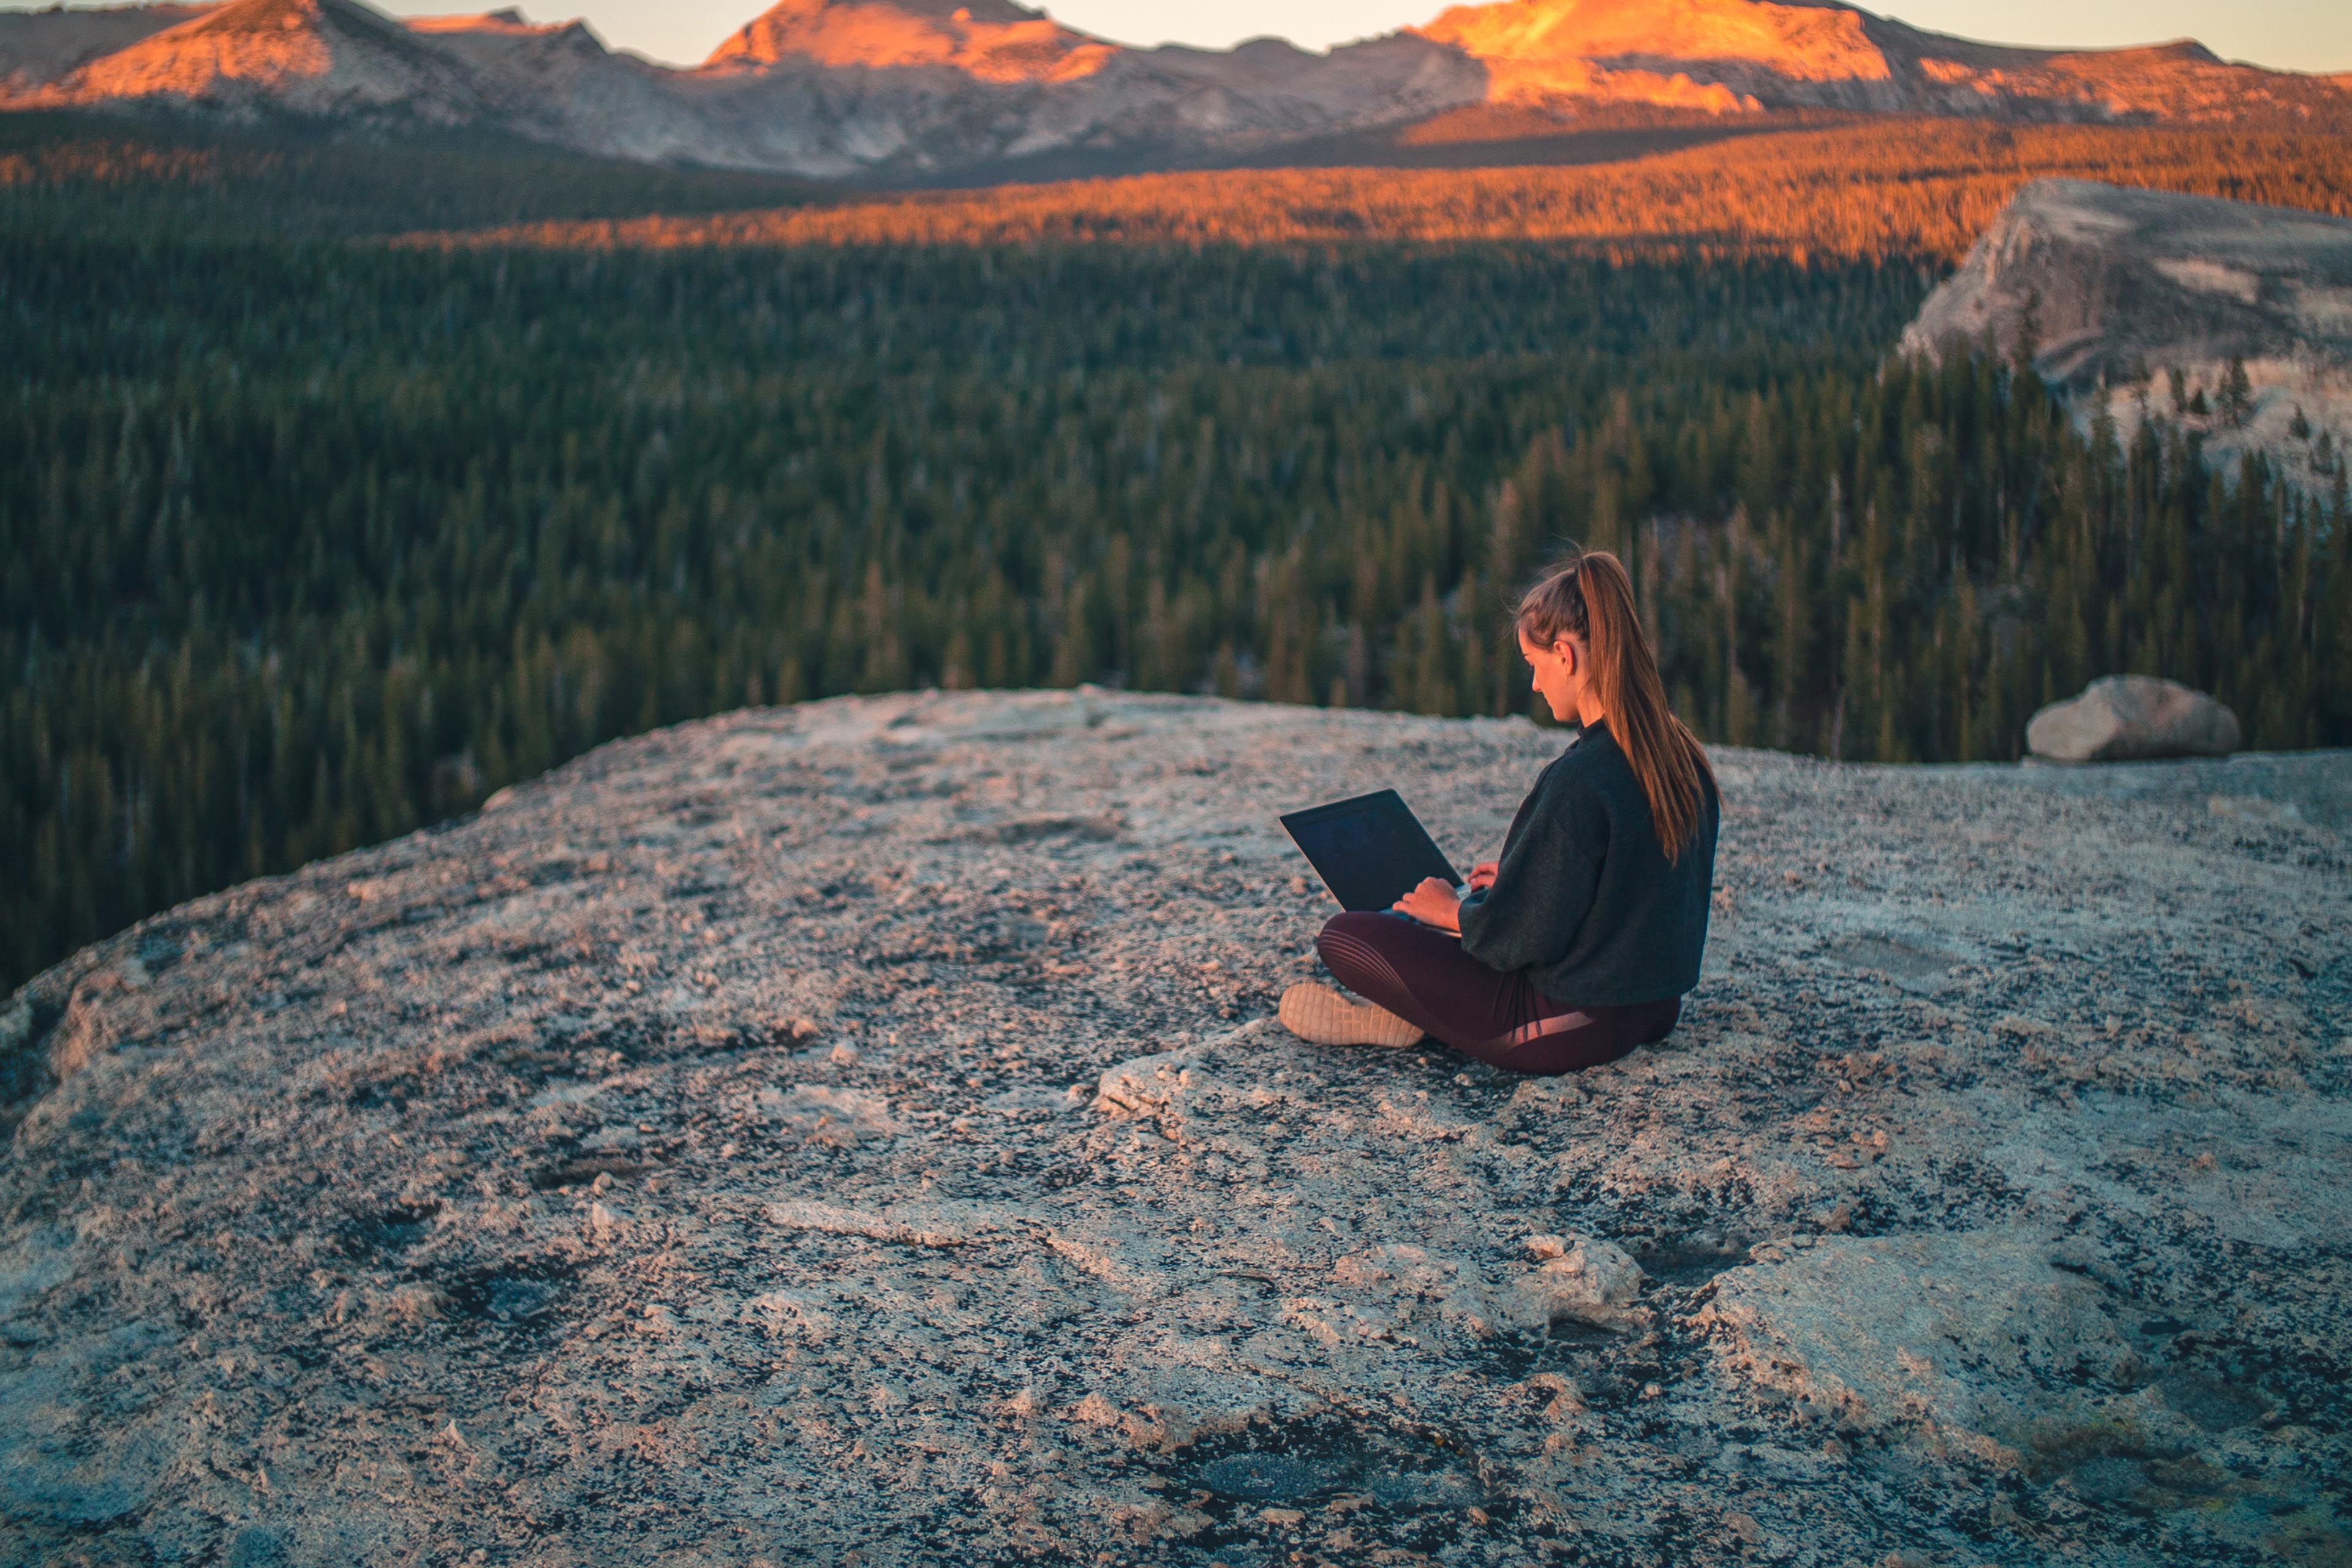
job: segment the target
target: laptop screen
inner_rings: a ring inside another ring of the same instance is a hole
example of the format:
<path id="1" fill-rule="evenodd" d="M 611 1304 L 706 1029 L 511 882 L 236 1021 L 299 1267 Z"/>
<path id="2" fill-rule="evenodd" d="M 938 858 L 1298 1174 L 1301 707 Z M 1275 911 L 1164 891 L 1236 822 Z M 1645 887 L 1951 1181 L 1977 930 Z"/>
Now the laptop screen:
<path id="1" fill-rule="evenodd" d="M 1283 825 L 1346 910 L 1385 910 L 1426 877 L 1436 877 L 1458 887 L 1460 878 L 1395 791 L 1390 790 L 1283 816 Z"/>

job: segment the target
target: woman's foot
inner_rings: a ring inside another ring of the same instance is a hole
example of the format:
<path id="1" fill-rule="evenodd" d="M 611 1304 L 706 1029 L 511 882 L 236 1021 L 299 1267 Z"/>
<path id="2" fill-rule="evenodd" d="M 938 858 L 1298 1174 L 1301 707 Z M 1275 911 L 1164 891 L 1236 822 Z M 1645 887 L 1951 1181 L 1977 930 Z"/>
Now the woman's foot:
<path id="1" fill-rule="evenodd" d="M 1312 982 L 1299 982 L 1286 990 L 1280 1001 L 1277 1016 L 1284 1026 L 1297 1037 L 1315 1045 L 1410 1047 L 1424 1038 L 1424 1031 L 1406 1020 L 1373 1004 L 1350 999 L 1333 987 Z"/>

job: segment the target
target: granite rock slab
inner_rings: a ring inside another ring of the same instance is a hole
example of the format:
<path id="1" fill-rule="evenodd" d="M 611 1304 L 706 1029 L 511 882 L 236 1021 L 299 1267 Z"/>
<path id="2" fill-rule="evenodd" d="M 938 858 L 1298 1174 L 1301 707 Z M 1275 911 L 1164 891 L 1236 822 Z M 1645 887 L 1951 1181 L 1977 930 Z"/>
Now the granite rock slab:
<path id="1" fill-rule="evenodd" d="M 1279 810 L 1394 784 L 1461 864 L 1490 855 L 1559 731 L 1089 691 L 879 697 L 738 713 L 608 746 L 445 826 L 182 906 L 77 955 L 4 1003 L 13 1129 L 0 1159 L 0 1561 L 52 1563 L 2227 1563 L 2341 1561 L 2347 1536 L 2352 924 L 2344 753 L 2079 768 L 1878 768 L 1720 750 L 1725 825 L 1706 977 L 1670 1040 L 1576 1079 L 1517 1079 L 1435 1049 L 1315 1049 L 1271 1021 L 1331 906 L 1274 820 Z"/>

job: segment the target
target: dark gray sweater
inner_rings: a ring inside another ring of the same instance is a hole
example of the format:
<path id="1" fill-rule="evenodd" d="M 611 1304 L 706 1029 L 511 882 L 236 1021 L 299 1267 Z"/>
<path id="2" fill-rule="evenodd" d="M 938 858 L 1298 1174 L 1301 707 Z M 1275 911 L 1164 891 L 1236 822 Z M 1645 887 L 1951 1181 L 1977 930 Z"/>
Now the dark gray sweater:
<path id="1" fill-rule="evenodd" d="M 1646 799 L 1626 758 L 1602 721 L 1594 724 L 1546 768 L 1517 813 L 1505 842 L 1494 886 L 1463 900 L 1461 921 L 1464 951 L 1495 969 L 1524 972 L 1543 994 L 1571 1006 L 1632 1005 L 1678 997 L 1696 986 L 1707 926 L 1720 803 L 1710 781 L 1693 839 L 1670 865 L 1660 845 Z"/>

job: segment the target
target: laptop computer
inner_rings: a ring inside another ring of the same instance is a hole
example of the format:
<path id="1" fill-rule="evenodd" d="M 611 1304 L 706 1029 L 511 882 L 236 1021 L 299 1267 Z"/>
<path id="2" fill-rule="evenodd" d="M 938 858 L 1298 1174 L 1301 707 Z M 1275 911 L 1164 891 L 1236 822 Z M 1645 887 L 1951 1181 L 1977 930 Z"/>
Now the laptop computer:
<path id="1" fill-rule="evenodd" d="M 1389 789 L 1282 816 L 1282 825 L 1347 911 L 1385 911 L 1426 878 L 1435 877 L 1458 889 L 1463 880 L 1394 789 Z"/>

